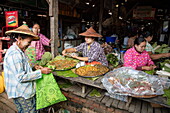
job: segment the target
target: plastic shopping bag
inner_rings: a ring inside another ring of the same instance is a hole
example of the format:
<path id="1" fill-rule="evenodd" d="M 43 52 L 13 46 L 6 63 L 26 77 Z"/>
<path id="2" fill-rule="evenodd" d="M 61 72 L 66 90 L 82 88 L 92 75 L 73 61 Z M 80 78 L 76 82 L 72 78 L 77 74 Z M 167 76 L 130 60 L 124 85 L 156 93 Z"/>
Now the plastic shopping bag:
<path id="1" fill-rule="evenodd" d="M 47 107 L 54 104 L 59 103 L 59 102 L 67 100 L 65 96 L 62 94 L 58 85 L 54 78 L 52 73 L 51 73 L 47 75 L 43 74 L 43 77 L 40 79 L 36 80 L 36 108 L 37 110 L 43 108 Z"/>

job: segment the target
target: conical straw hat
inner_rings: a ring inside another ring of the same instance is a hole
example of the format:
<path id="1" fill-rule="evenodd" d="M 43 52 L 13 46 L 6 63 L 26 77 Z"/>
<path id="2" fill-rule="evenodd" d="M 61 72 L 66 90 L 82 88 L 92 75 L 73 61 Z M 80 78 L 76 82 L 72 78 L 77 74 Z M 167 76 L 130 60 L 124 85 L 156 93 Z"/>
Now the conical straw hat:
<path id="1" fill-rule="evenodd" d="M 99 34 L 91 27 L 84 32 L 79 34 L 81 36 L 94 37 L 101 37 L 103 36 Z"/>
<path id="2" fill-rule="evenodd" d="M 28 35 L 33 36 L 33 40 L 37 40 L 40 38 L 30 30 L 27 25 L 23 24 L 25 25 L 22 25 L 19 27 L 15 29 L 11 30 L 5 32 L 6 35 L 10 35 L 12 33 L 17 33 L 24 34 Z"/>

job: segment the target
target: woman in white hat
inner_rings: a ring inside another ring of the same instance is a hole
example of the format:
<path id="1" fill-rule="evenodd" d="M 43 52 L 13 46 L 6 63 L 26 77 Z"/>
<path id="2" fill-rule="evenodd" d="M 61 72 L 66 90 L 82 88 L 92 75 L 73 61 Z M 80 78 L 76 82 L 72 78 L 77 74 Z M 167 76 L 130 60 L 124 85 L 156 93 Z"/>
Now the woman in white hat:
<path id="1" fill-rule="evenodd" d="M 74 48 L 71 48 L 63 50 L 62 53 L 64 55 L 66 55 L 66 53 L 73 52 L 78 52 L 76 51 L 82 52 L 83 56 L 84 57 L 80 57 L 78 56 L 72 55 L 72 57 L 86 62 L 86 64 L 100 64 L 108 66 L 108 63 L 103 49 L 99 43 L 95 41 L 95 37 L 102 37 L 102 35 L 98 34 L 91 26 L 90 28 L 86 30 L 86 32 L 81 33 L 78 35 L 85 36 L 85 42 L 80 44 L 80 45 Z"/>
<path id="2" fill-rule="evenodd" d="M 28 59 L 24 53 L 25 49 L 29 46 L 32 40 L 37 40 L 40 38 L 32 32 L 27 26 L 28 25 L 23 25 L 13 30 L 7 31 L 6 34 L 9 35 L 13 36 L 13 39 L 16 39 L 16 42 L 10 47 L 5 55 L 4 62 L 4 70 L 5 80 L 6 90 L 8 97 L 9 98 L 13 98 L 15 104 L 18 110 L 18 113 L 34 113 L 36 112 L 35 101 L 35 81 L 36 79 L 40 79 L 42 77 L 42 73 L 45 74 L 51 73 L 51 71 L 49 68 L 45 67 L 46 68 L 41 67 L 39 70 L 33 71 L 28 61 Z"/>

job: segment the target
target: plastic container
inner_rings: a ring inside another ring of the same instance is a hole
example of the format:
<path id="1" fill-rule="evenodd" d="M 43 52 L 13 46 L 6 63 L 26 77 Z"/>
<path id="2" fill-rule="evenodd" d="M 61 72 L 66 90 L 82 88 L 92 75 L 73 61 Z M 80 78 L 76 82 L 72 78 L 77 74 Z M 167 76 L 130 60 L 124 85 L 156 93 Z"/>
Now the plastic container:
<path id="1" fill-rule="evenodd" d="M 108 42 L 115 43 L 117 37 L 104 37 L 106 38 L 106 42 L 107 42 L 110 43 Z"/>

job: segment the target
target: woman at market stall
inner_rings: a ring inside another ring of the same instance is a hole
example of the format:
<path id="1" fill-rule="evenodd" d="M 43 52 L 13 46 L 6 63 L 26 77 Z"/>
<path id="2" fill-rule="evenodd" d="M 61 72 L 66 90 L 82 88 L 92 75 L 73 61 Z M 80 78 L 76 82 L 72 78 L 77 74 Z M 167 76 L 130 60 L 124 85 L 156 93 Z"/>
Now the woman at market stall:
<path id="1" fill-rule="evenodd" d="M 36 24 L 33 25 L 32 31 L 37 35 L 39 35 L 37 36 L 41 38 L 37 41 L 32 41 L 30 46 L 35 48 L 36 54 L 36 60 L 41 60 L 42 56 L 45 52 L 44 46 L 49 46 L 51 41 L 51 39 L 49 39 L 44 35 L 40 33 L 40 25 L 36 23 Z"/>
<path id="2" fill-rule="evenodd" d="M 146 48 L 145 49 L 149 54 L 152 59 L 155 60 L 166 57 L 170 57 L 170 53 L 166 53 L 156 54 L 155 53 L 153 48 L 149 42 L 153 39 L 153 34 L 147 31 L 147 32 L 144 33 L 143 36 L 147 42 L 146 43 Z"/>
<path id="3" fill-rule="evenodd" d="M 91 27 L 84 32 L 79 34 L 81 36 L 85 36 L 85 42 L 80 44 L 80 45 L 74 48 L 69 48 L 62 51 L 62 54 L 65 55 L 67 54 L 65 53 L 78 52 L 76 51 L 82 52 L 83 57 L 78 56 L 74 55 L 72 55 L 73 58 L 87 62 L 85 63 L 88 64 L 100 64 L 105 65 L 107 66 L 108 64 L 104 51 L 99 43 L 95 41 L 95 37 L 101 37 L 103 36 L 99 34 Z"/>
<path id="4" fill-rule="evenodd" d="M 156 69 L 156 67 L 151 59 L 149 55 L 145 50 L 146 44 L 146 40 L 143 38 L 136 38 L 134 42 L 134 46 L 126 51 L 126 52 L 124 56 L 124 66 L 126 67 L 130 67 L 137 70 L 153 70 L 155 67 Z"/>
<path id="5" fill-rule="evenodd" d="M 51 70 L 49 68 L 45 67 L 38 67 L 39 69 L 35 71 L 33 71 L 30 65 L 27 57 L 24 52 L 31 43 L 32 40 L 37 40 L 40 38 L 31 31 L 30 30 L 27 25 L 23 25 L 13 30 L 7 31 L 6 34 L 11 36 L 11 40 L 15 41 L 11 47 L 10 47 L 5 55 L 4 60 L 4 68 L 5 82 L 6 90 L 8 97 L 13 99 L 16 106 L 18 110 L 18 113 L 36 113 L 35 92 L 35 80 L 40 79 L 42 76 L 42 74 L 46 74 L 51 73 Z"/>
<path id="6" fill-rule="evenodd" d="M 135 33 L 131 33 L 130 38 L 128 40 L 128 48 L 130 48 L 134 46 L 134 41 L 138 36 L 137 32 L 133 32 Z"/>

